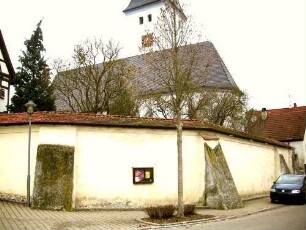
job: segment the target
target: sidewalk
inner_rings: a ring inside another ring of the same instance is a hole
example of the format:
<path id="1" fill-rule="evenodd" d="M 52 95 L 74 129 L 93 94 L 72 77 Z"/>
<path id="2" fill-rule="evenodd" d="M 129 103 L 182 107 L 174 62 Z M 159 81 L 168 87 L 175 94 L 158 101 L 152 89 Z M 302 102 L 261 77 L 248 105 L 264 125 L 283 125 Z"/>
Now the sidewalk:
<path id="1" fill-rule="evenodd" d="M 0 229 L 3 230 L 34 230 L 58 230 L 67 229 L 71 230 L 90 229 L 141 229 L 160 228 L 157 226 L 152 226 L 141 223 L 135 220 L 146 216 L 144 212 L 140 211 L 79 211 L 73 212 L 57 211 L 35 210 L 29 208 L 21 204 L 5 202 L 0 201 Z M 236 218 L 255 213 L 273 209 L 284 206 L 279 204 L 271 204 L 268 197 L 259 199 L 247 201 L 244 202 L 244 208 L 231 210 L 198 209 L 197 208 L 197 213 L 202 214 L 207 214 L 216 216 L 216 219 L 211 221 L 218 221 L 232 218 Z M 205 224 L 205 221 L 200 222 Z M 167 226 L 163 226 L 164 229 Z"/>

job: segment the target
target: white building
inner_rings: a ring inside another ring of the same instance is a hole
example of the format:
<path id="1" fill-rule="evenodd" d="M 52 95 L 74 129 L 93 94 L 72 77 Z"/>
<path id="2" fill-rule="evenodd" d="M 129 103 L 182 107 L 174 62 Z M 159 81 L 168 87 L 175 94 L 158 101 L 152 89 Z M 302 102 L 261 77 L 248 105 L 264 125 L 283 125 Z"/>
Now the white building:
<path id="1" fill-rule="evenodd" d="M 0 29 L 0 113 L 3 112 L 7 111 L 7 105 L 9 105 L 10 91 L 10 85 L 11 85 L 14 78 L 15 72 L 10 59 L 4 40 L 3 36 Z"/>

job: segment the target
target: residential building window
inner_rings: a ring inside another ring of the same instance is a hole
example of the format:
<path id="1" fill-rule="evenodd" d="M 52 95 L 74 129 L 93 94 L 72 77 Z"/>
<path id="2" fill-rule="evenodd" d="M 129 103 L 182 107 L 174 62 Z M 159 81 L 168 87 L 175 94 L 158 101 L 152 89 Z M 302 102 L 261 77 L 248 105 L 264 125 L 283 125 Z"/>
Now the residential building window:
<path id="1" fill-rule="evenodd" d="M 144 21 L 143 18 L 144 17 L 139 17 L 139 24 L 142 25 Z"/>
<path id="2" fill-rule="evenodd" d="M 149 14 L 148 17 L 148 22 L 151 22 L 152 20 L 152 14 Z"/>
<path id="3" fill-rule="evenodd" d="M 0 88 L 0 99 L 4 99 L 5 95 L 5 92 L 3 88 Z"/>

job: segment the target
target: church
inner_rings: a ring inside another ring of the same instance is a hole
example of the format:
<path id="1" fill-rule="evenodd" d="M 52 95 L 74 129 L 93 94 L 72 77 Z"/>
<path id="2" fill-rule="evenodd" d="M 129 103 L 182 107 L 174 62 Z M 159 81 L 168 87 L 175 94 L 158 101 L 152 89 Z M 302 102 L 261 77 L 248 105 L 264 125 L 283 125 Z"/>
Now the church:
<path id="1" fill-rule="evenodd" d="M 187 19 L 181 7 L 168 0 L 151 1 L 147 0 L 132 0 L 123 11 L 125 15 L 127 22 L 131 32 L 128 36 L 133 51 L 139 49 L 143 51 L 148 49 L 150 57 L 147 52 L 118 60 L 123 62 L 134 70 L 134 76 L 132 82 L 136 89 L 138 98 L 149 100 L 152 95 L 162 92 L 165 96 L 170 92 L 162 84 L 162 79 L 158 79 L 158 71 L 154 70 L 151 65 L 154 59 L 160 58 L 167 50 L 154 49 L 155 26 L 158 21 L 162 9 L 166 6 L 175 11 L 182 20 Z M 208 41 L 203 41 L 195 43 L 189 43 L 183 47 L 180 47 L 181 52 L 185 52 L 186 60 L 191 50 L 196 50 L 196 63 L 191 67 L 192 77 L 200 89 L 211 89 L 219 91 L 230 90 L 240 90 L 212 42 Z M 61 88 L 64 84 L 61 83 L 65 77 L 59 72 L 54 81 L 59 83 L 55 85 L 56 105 L 57 111 L 67 111 L 84 112 L 84 109 L 74 108 L 75 103 L 69 95 L 61 92 L 66 90 Z M 138 116 L 152 116 L 151 109 L 146 101 L 140 105 Z M 80 92 L 72 98 L 80 98 Z M 100 113 L 109 114 L 104 111 L 99 111 Z M 100 63 L 101 66 L 106 63 Z M 162 65 L 161 61 L 158 65 Z"/>
<path id="2" fill-rule="evenodd" d="M 78 113 L 66 112 L 68 107 L 58 98 L 57 105 L 63 112 L 34 112 L 31 117 L 31 126 L 29 126 L 29 117 L 27 113 L 0 114 L 0 199 L 17 200 L 24 201 L 27 194 L 27 170 L 29 170 L 30 204 L 35 208 L 58 210 L 88 209 L 92 208 L 115 209 L 141 209 L 147 206 L 167 204 L 177 204 L 178 177 L 176 120 L 170 119 L 135 117 L 107 116 L 99 113 Z M 267 138 L 229 129 L 199 120 L 183 120 L 183 157 L 184 203 L 202 205 L 213 208 L 230 209 L 242 207 L 241 198 L 245 196 L 267 195 L 273 182 L 282 173 L 293 171 L 292 155 L 294 149 L 287 144 Z M 209 65 L 212 70 L 207 79 L 200 81 L 202 87 L 217 87 L 221 89 L 236 88 L 236 84 L 211 42 L 195 44 L 203 54 L 202 64 L 204 68 Z M 151 38 L 143 37 L 144 26 L 149 26 L 156 20 L 160 7 L 172 1 L 132 0 L 124 12 L 139 29 L 139 45 L 149 45 Z M 159 89 L 157 84 L 147 84 L 150 78 L 154 78 L 154 72 L 148 71 L 141 55 L 124 59 L 140 69 L 136 78 L 144 93 Z M 207 53 L 213 53 L 214 59 L 205 59 Z M 180 8 L 173 8 L 183 15 Z M 31 143 L 27 141 L 31 132 Z"/>

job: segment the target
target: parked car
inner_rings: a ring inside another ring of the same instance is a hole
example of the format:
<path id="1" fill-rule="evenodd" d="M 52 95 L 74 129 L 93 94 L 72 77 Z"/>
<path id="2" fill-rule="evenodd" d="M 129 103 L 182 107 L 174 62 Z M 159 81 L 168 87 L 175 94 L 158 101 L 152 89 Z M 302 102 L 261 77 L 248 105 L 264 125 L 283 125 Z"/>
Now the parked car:
<path id="1" fill-rule="evenodd" d="M 296 202 L 304 204 L 306 201 L 306 174 L 284 174 L 278 177 L 278 178 L 273 184 L 270 191 L 270 198 L 272 203 L 275 203 L 276 201 L 283 202 L 289 201 Z"/>

